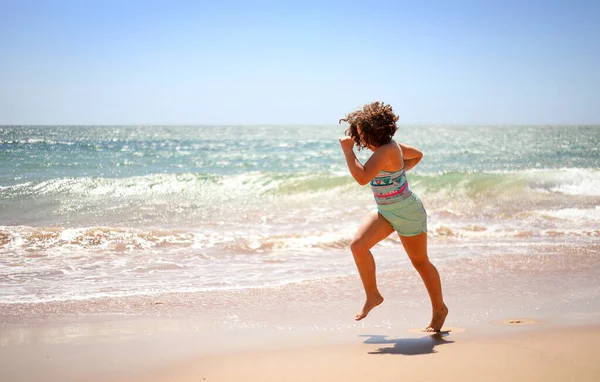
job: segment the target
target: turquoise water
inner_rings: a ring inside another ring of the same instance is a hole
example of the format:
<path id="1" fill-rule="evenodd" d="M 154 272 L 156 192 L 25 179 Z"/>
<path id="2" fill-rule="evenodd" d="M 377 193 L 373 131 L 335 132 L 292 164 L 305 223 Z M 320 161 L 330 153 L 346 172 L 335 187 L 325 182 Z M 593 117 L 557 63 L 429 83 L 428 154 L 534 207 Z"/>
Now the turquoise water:
<path id="1" fill-rule="evenodd" d="M 343 132 L 341 126 L 232 126 L 164 127 L 142 126 L 138 127 L 96 126 L 67 127 L 53 126 L 0 126 L 0 148 L 2 155 L 0 166 L 0 185 L 4 186 L 68 177 L 87 177 L 122 178 L 161 173 L 175 174 L 184 172 L 221 175 L 241 174 L 256 171 L 274 173 L 329 172 L 345 171 L 344 159 L 339 154 L 336 138 Z M 559 169 L 564 168 L 599 169 L 600 126 L 549 126 L 451 127 L 403 126 L 395 139 L 415 145 L 427 154 L 417 170 L 422 173 L 458 172 L 463 173 L 501 171 L 520 171 L 532 169 Z"/>
<path id="2" fill-rule="evenodd" d="M 343 132 L 343 126 L 0 126 L 0 302 L 30 302 L 190 290 L 230 289 L 273 285 L 356 273 L 346 249 L 357 226 L 374 204 L 369 188 L 358 186 L 348 173 L 337 139 Z M 464 250 L 465 246 L 519 241 L 522 247 L 560 239 L 594 243 L 600 234 L 600 126 L 401 126 L 395 139 L 423 150 L 425 159 L 408 175 L 411 186 L 424 202 L 428 212 L 432 249 L 458 247 L 447 256 L 477 256 L 476 251 Z M 405 258 L 389 258 L 389 268 L 407 266 Z M 397 239 L 382 243 L 382 248 L 397 248 Z M 313 263 L 327 253 L 327 257 L 317 268 Z M 359 156 L 364 161 L 370 153 L 360 151 Z"/>

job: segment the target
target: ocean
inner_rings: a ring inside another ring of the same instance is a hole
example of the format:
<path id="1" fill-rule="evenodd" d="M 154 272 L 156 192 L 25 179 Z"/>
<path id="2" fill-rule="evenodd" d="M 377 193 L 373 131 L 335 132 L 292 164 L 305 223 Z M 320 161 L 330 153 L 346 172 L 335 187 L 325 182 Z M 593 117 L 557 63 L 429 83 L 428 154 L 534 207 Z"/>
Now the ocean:
<path id="1" fill-rule="evenodd" d="M 376 206 L 369 186 L 361 187 L 349 175 L 337 138 L 344 134 L 344 126 L 256 126 L 0 126 L 0 310 L 4 316 L 36 310 L 50 303 L 67 304 L 104 301 L 116 311 L 113 301 L 134 296 L 154 296 L 279 288 L 302 285 L 336 285 L 348 279 L 360 286 L 348 244 L 365 214 Z M 491 272 L 511 278 L 528 264 L 524 278 L 534 277 L 541 268 L 558 275 L 549 284 L 567 281 L 575 274 L 568 261 L 552 261 L 552 256 L 575 254 L 585 267 L 587 278 L 571 290 L 571 296 L 597 300 L 599 296 L 600 218 L 600 126 L 400 126 L 394 139 L 421 149 L 425 158 L 407 175 L 412 189 L 423 201 L 428 214 L 429 254 L 445 279 L 456 281 L 446 289 L 455 295 L 469 287 L 455 283 L 482 272 L 481 263 Z M 401 278 L 414 272 L 395 234 L 373 249 L 379 272 Z M 428 305 L 425 294 L 412 302 Z M 370 154 L 363 150 L 357 154 L 364 162 Z M 355 308 L 361 304 L 362 294 L 358 288 Z"/>

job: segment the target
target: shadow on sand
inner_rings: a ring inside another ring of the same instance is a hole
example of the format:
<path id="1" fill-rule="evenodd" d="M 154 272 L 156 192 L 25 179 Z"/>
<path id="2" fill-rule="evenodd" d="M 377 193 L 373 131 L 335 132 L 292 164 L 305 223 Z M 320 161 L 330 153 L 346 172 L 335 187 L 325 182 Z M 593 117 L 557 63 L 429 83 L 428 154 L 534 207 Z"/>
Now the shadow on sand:
<path id="1" fill-rule="evenodd" d="M 389 344 L 394 346 L 380 348 L 375 351 L 369 352 L 369 354 L 391 354 L 414 355 L 430 354 L 436 352 L 434 348 L 439 345 L 452 343 L 455 342 L 443 339 L 450 333 L 446 331 L 441 331 L 443 332 L 436 333 L 419 338 L 386 339 L 386 336 L 380 335 L 361 335 L 361 337 L 370 337 L 363 343 L 370 344 Z"/>

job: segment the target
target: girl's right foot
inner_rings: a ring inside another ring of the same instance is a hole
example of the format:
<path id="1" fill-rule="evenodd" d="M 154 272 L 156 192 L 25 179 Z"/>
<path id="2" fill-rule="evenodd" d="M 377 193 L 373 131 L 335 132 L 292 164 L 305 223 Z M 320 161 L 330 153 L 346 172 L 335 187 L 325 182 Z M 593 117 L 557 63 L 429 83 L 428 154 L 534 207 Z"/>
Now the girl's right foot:
<path id="1" fill-rule="evenodd" d="M 376 295 L 372 297 L 367 297 L 367 299 L 363 307 L 362 311 L 355 316 L 355 321 L 359 321 L 366 317 L 371 310 L 375 307 L 381 304 L 384 300 L 384 298 L 379 294 Z"/>
<path id="2" fill-rule="evenodd" d="M 447 316 L 449 311 L 446 305 L 444 304 L 442 309 L 439 311 L 433 313 L 431 322 L 427 328 L 426 327 L 425 332 L 440 332 L 443 325 Z"/>

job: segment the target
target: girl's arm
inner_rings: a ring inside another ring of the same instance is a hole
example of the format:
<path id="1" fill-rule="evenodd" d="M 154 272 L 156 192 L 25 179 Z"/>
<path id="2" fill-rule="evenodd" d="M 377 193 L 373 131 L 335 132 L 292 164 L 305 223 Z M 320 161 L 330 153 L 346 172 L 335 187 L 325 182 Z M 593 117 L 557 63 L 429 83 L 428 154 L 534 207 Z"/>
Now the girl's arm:
<path id="1" fill-rule="evenodd" d="M 339 139 L 342 149 L 344 153 L 347 165 L 352 176 L 360 185 L 364 185 L 370 182 L 380 171 L 387 163 L 388 159 L 388 153 L 390 149 L 388 145 L 378 148 L 363 166 L 357 158 L 353 150 L 354 142 L 351 137 L 346 136 Z"/>
<path id="2" fill-rule="evenodd" d="M 403 144 L 398 142 L 401 148 L 404 158 L 405 167 L 405 171 L 409 170 L 416 166 L 423 157 L 423 153 L 415 147 Z"/>

